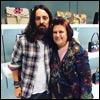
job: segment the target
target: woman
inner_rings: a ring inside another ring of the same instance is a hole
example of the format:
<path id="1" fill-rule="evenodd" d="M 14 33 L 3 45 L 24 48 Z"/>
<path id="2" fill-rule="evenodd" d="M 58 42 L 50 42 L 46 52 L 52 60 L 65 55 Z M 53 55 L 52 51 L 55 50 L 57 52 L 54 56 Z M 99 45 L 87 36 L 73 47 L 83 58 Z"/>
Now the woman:
<path id="1" fill-rule="evenodd" d="M 52 97 L 52 98 L 57 99 L 91 99 L 92 84 L 91 83 L 92 80 L 91 76 L 91 72 L 88 58 L 87 51 L 84 50 L 80 44 L 75 41 L 72 37 L 73 37 L 73 31 L 71 27 L 70 26 L 69 21 L 63 18 L 59 17 L 53 20 L 52 33 L 52 38 L 55 45 L 54 46 L 51 58 L 50 67 L 51 65 L 51 82 L 50 86 Z"/>

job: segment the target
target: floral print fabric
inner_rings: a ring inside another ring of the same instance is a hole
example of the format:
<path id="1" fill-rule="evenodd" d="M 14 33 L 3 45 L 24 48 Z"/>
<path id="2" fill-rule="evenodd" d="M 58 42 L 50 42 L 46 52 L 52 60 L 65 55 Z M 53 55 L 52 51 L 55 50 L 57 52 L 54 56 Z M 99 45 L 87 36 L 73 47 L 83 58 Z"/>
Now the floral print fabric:
<path id="1" fill-rule="evenodd" d="M 50 85 L 51 93 L 53 97 L 51 98 L 60 99 L 89 99 L 89 98 L 91 99 L 92 84 L 91 83 L 92 78 L 91 77 L 91 72 L 87 54 L 89 54 L 80 46 L 81 45 L 77 43 L 73 40 L 74 41 L 70 41 L 69 45 L 68 50 L 62 60 L 63 61 L 60 61 L 59 56 L 57 50 L 53 50 L 51 58 L 50 67 L 51 65 L 51 81 Z"/>

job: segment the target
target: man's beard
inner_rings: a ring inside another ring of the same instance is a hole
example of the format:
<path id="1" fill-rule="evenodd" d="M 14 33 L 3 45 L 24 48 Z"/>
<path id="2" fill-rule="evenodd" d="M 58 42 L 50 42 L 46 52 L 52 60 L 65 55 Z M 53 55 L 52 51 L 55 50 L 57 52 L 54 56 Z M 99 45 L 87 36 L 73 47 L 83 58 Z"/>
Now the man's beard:
<path id="1" fill-rule="evenodd" d="M 40 26 L 36 26 L 34 30 L 35 34 L 38 35 L 44 35 L 45 36 L 47 34 L 49 29 L 44 26 L 45 25 L 38 25 Z M 43 26 L 43 28 L 40 27 Z"/>

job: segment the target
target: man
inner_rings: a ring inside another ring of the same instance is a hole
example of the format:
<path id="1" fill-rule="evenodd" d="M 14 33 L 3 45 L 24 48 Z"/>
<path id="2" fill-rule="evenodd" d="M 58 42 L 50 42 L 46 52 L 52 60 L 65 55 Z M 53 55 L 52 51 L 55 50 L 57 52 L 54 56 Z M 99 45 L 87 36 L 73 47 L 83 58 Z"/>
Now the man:
<path id="1" fill-rule="evenodd" d="M 37 5 L 31 10 L 30 15 L 30 19 L 28 24 L 23 34 L 22 34 L 17 38 L 16 43 L 13 50 L 11 62 L 10 69 L 12 70 L 13 74 L 14 83 L 15 89 L 15 94 L 17 98 L 26 99 L 50 99 L 48 87 L 48 84 L 50 76 L 49 60 L 50 54 L 50 49 L 47 41 L 46 34 L 50 34 L 49 32 L 49 28 L 52 22 L 52 15 L 49 9 L 43 5 Z M 19 79 L 19 75 L 21 73 L 20 77 Z"/>

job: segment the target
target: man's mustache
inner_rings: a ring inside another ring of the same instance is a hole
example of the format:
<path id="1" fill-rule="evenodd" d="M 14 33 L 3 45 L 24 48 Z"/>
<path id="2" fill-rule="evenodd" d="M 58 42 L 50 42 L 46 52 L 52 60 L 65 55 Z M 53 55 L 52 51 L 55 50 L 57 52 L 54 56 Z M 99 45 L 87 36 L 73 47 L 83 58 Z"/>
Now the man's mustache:
<path id="1" fill-rule="evenodd" d="M 47 27 L 43 24 L 41 24 L 37 27 Z"/>

